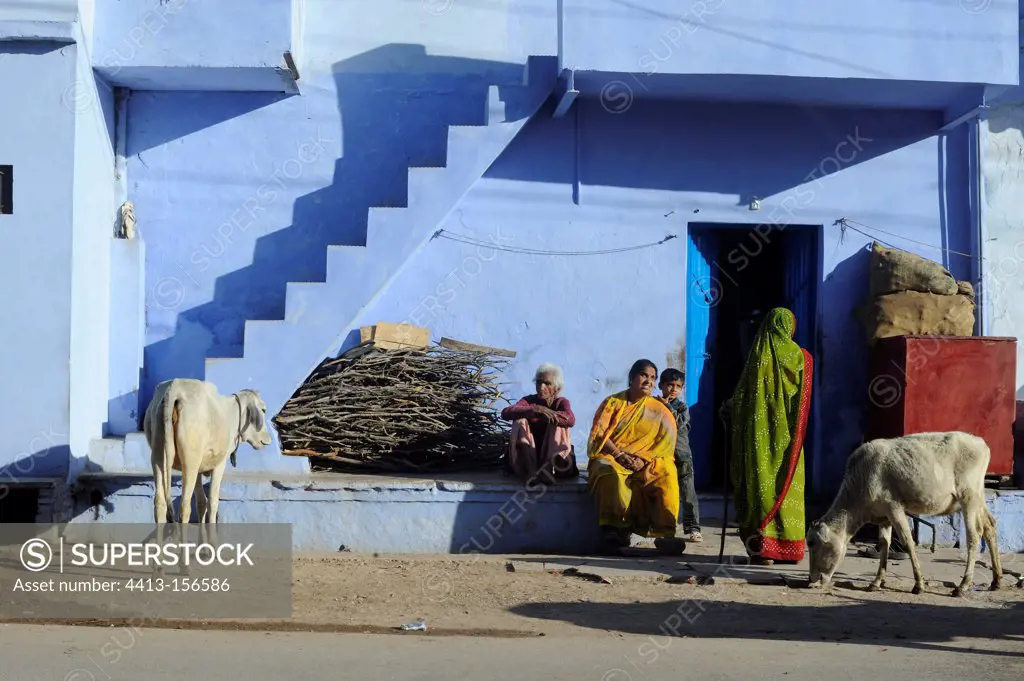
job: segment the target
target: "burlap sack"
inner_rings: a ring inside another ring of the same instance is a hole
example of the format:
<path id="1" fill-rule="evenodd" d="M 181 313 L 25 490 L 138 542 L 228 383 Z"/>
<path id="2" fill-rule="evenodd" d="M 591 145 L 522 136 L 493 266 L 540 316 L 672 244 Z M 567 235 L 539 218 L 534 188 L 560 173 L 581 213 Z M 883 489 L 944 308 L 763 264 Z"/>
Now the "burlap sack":
<path id="1" fill-rule="evenodd" d="M 942 295 L 908 291 L 878 297 L 866 304 L 861 311 L 861 316 L 866 332 L 869 345 L 873 345 L 879 339 L 893 336 L 921 334 L 951 336 L 972 336 L 975 320 L 975 304 L 965 295 Z"/>
<path id="2" fill-rule="evenodd" d="M 958 294 L 967 297 L 972 303 L 975 302 L 975 293 L 972 283 L 965 281 L 958 281 Z"/>
<path id="3" fill-rule="evenodd" d="M 958 283 L 948 270 L 937 263 L 911 253 L 897 249 L 887 248 L 874 241 L 871 254 L 869 297 L 873 299 L 879 296 L 906 291 L 915 291 L 945 295 L 955 295 L 958 291 Z"/>

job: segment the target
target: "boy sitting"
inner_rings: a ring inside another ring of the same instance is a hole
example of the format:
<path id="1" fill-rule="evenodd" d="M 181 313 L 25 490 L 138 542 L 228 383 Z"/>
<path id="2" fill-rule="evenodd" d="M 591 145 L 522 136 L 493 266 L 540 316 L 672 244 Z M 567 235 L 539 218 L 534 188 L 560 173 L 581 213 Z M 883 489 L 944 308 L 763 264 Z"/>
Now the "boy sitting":
<path id="1" fill-rule="evenodd" d="M 664 370 L 660 378 L 659 387 L 662 393 L 661 399 L 675 415 L 677 426 L 677 439 L 675 449 L 675 459 L 678 471 L 681 516 L 684 532 L 690 542 L 703 542 L 700 529 L 698 500 L 694 484 L 694 473 L 692 456 L 688 436 L 690 425 L 690 419 L 687 406 L 682 397 L 684 386 L 684 373 L 672 367 Z"/>

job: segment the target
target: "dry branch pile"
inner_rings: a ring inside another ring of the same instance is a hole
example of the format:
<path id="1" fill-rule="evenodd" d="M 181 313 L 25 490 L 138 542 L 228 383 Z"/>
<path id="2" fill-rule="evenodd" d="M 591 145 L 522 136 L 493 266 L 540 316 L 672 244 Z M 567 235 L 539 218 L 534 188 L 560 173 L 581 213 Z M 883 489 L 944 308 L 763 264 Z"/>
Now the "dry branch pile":
<path id="1" fill-rule="evenodd" d="M 501 377 L 509 359 L 484 352 L 467 352 L 434 347 L 423 350 L 379 349 L 370 340 L 336 358 L 323 361 L 274 419 L 284 454 L 309 457 L 313 465 L 352 472 L 392 472 L 460 471 L 498 467 L 506 447 L 509 425 L 497 416 L 501 408 L 510 403 L 501 389 Z"/>

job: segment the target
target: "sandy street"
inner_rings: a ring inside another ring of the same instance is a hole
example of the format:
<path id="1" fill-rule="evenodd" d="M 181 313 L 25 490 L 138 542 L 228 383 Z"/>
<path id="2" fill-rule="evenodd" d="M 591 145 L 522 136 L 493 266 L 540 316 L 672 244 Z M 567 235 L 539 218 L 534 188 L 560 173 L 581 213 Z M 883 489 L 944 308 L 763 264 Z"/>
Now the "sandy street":
<path id="1" fill-rule="evenodd" d="M 1004 555 L 1005 589 L 987 592 L 990 575 L 985 554 L 975 573 L 976 588 L 963 599 L 949 597 L 951 585 L 963 572 L 962 557 L 954 549 L 920 553 L 928 584 L 926 594 L 912 596 L 909 563 L 893 563 L 887 588 L 874 594 L 863 590 L 876 568 L 875 561 L 850 554 L 831 593 L 802 588 L 807 565 L 766 567 L 721 566 L 714 560 L 718 543 L 708 542 L 674 558 L 638 554 L 628 558 L 560 558 L 533 556 L 367 556 L 344 553 L 297 557 L 293 566 L 293 618 L 285 621 L 168 621 L 137 629 L 120 622 L 93 622 L 91 626 L 41 626 L 37 623 L 0 623 L 0 680 L 126 681 L 191 678 L 218 679 L 338 678 L 365 679 L 592 679 L 596 681 L 653 681 L 697 675 L 701 678 L 862 679 L 866 664 L 882 664 L 887 678 L 1020 678 L 1024 670 L 1024 589 L 1016 587 L 1024 556 Z M 425 620 L 426 632 L 399 631 L 401 624 Z M 713 575 L 714 584 L 697 585 L 700 575 Z"/>
<path id="2" fill-rule="evenodd" d="M 218 679 L 338 678 L 365 679 L 593 679 L 597 681 L 653 681 L 697 675 L 711 679 L 779 678 L 784 680 L 862 678 L 865 664 L 883 664 L 888 678 L 1019 678 L 1024 671 L 1024 590 L 1015 586 L 1023 556 L 1005 555 L 1007 587 L 995 593 L 985 590 L 990 578 L 984 555 L 975 573 L 976 588 L 964 600 L 949 597 L 949 588 L 962 572 L 962 558 L 952 549 L 921 553 L 929 590 L 920 596 L 912 596 L 909 563 L 893 564 L 888 589 L 873 594 L 862 590 L 875 569 L 874 560 L 848 556 L 836 588 L 830 594 L 799 587 L 807 566 L 758 568 L 716 565 L 710 541 L 680 557 L 580 558 L 469 556 L 372 557 L 347 554 L 297 557 L 293 568 L 293 617 L 290 621 L 167 622 L 139 630 L 121 623 L 92 623 L 100 626 L 62 626 L 8 623 L 0 625 L 0 681 L 117 681 L 191 678 Z M 427 632 L 401 632 L 398 626 L 423 618 Z M 690 577 L 713 574 L 712 585 L 688 583 Z"/>
<path id="3" fill-rule="evenodd" d="M 134 638 L 103 628 L 0 625 L 0 679 L 7 681 L 175 681 L 198 678 L 207 681 L 257 681 L 341 679 L 362 681 L 462 679 L 516 681 L 677 681 L 682 678 L 718 680 L 781 679 L 788 681 L 854 681 L 865 678 L 866 669 L 882 670 L 870 676 L 905 681 L 976 678 L 997 681 L 1021 678 L 1024 642 L 1001 641 L 975 645 L 969 641 L 936 647 L 903 641 L 859 644 L 752 639 L 653 639 L 591 631 L 583 638 L 546 637 L 527 639 L 399 637 L 358 635 L 146 630 Z M 125 647 L 118 659 L 102 656 L 115 638 Z"/>

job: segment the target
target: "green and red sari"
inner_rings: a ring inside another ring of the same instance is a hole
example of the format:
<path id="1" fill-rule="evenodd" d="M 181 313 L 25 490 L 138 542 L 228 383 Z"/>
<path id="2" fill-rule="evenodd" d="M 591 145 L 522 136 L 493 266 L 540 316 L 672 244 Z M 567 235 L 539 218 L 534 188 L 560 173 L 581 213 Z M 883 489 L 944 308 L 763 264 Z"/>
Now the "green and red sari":
<path id="1" fill-rule="evenodd" d="M 802 560 L 805 550 L 804 474 L 803 446 L 809 414 L 813 369 L 813 357 L 793 340 L 796 322 L 792 312 L 784 308 L 774 308 L 768 314 L 757 334 L 732 400 L 732 461 L 731 472 L 740 534 L 749 556 L 772 560 L 797 561 Z"/>

